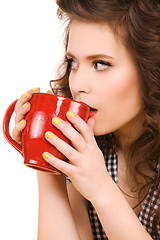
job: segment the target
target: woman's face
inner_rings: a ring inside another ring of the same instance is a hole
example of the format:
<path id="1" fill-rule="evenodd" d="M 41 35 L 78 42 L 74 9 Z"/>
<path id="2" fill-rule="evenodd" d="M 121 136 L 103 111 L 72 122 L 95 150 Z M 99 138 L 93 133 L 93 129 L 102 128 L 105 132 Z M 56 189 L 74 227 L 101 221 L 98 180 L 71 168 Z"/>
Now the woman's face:
<path id="1" fill-rule="evenodd" d="M 71 70 L 69 78 L 69 84 L 73 99 L 84 102 L 97 111 L 94 117 L 95 121 L 94 131 L 95 135 L 101 135 L 116 131 L 123 132 L 133 130 L 134 123 L 136 120 L 142 107 L 142 101 L 140 91 L 138 73 L 131 57 L 121 42 L 117 40 L 108 26 L 104 24 L 90 23 L 77 21 L 73 21 L 70 28 L 68 45 L 66 55 L 71 66 Z"/>

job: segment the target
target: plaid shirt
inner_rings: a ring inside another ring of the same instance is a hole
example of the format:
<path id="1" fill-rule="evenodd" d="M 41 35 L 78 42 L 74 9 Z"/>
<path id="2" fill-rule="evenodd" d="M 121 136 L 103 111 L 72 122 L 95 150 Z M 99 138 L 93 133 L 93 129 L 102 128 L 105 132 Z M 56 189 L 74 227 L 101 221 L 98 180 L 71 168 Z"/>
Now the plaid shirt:
<path id="1" fill-rule="evenodd" d="M 149 234 L 151 234 L 152 227 L 153 221 L 153 217 L 152 215 L 149 219 L 149 212 L 154 209 L 157 209 L 160 205 L 160 201 L 158 193 L 153 187 L 152 185 L 145 200 L 139 213 L 138 217 L 140 221 Z M 96 212 L 92 204 L 89 201 L 89 213 L 90 219 L 93 235 L 93 239 L 96 240 L 106 240 L 108 239 L 105 233 L 99 220 Z M 118 184 L 118 171 L 117 166 L 118 164 L 117 153 L 110 155 L 105 159 L 106 166 L 109 173 L 113 180 Z M 159 231 L 158 234 L 159 236 L 152 236 L 153 239 L 158 239 L 160 240 L 160 225 L 158 226 Z"/>

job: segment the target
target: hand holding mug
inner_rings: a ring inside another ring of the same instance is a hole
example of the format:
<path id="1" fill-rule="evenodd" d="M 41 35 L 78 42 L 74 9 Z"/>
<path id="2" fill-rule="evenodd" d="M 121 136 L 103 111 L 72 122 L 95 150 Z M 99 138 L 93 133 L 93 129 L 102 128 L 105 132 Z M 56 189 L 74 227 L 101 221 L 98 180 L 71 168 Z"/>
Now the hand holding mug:
<path id="1" fill-rule="evenodd" d="M 21 153 L 24 159 L 24 164 L 29 167 L 57 174 L 60 172 L 57 170 L 43 159 L 42 155 L 45 151 L 49 152 L 53 155 L 62 160 L 67 161 L 66 157 L 63 155 L 52 145 L 45 139 L 45 134 L 47 131 L 51 131 L 68 144 L 72 144 L 57 128 L 53 126 L 52 121 L 53 118 L 60 118 L 69 123 L 66 117 L 67 112 L 69 111 L 73 112 L 81 117 L 85 121 L 87 121 L 89 114 L 90 108 L 85 103 L 79 102 L 66 98 L 48 93 L 40 93 L 38 88 L 35 92 L 29 91 L 24 94 L 18 101 L 14 101 L 8 108 L 4 117 L 3 124 L 3 131 L 5 136 L 8 141 L 15 149 Z M 16 114 L 16 123 L 15 127 L 13 131 L 14 141 L 9 132 L 9 124 L 10 118 L 15 108 Z M 21 139 L 21 131 L 23 130 L 22 135 Z M 21 142 L 21 145 L 17 144 Z"/>
<path id="2" fill-rule="evenodd" d="M 17 143 L 21 144 L 22 132 L 26 125 L 25 116 L 29 111 L 31 109 L 31 105 L 29 101 L 31 100 L 33 92 L 34 93 L 40 92 L 40 88 L 34 88 L 26 92 L 16 101 L 15 108 L 15 125 L 12 132 L 13 134 L 13 138 Z"/>

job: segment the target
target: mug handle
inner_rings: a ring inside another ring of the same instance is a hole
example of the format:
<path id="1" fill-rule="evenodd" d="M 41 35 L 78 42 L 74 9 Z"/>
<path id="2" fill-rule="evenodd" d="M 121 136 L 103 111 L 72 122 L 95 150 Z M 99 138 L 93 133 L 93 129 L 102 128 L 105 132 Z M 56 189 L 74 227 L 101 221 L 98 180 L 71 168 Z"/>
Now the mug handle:
<path id="1" fill-rule="evenodd" d="M 16 102 L 18 101 L 16 100 L 14 101 L 13 101 L 7 109 L 4 116 L 3 121 L 3 133 L 6 139 L 9 143 L 12 146 L 23 156 L 22 148 L 20 144 L 19 144 L 14 140 L 13 139 L 10 134 L 9 130 L 9 126 L 10 120 L 14 110 Z"/>

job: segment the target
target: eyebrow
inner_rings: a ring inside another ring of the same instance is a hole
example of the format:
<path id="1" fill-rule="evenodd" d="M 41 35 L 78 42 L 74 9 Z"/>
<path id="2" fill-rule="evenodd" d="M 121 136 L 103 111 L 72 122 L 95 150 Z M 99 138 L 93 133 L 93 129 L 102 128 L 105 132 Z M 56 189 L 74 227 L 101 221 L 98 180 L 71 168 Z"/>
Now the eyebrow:
<path id="1" fill-rule="evenodd" d="M 113 57 L 110 56 L 105 54 L 94 54 L 92 55 L 91 55 L 84 57 L 88 60 L 94 60 L 98 58 L 104 58 L 111 59 L 112 61 Z M 75 59 L 77 58 L 71 53 L 69 52 L 66 52 L 66 57 L 76 58 Z"/>

